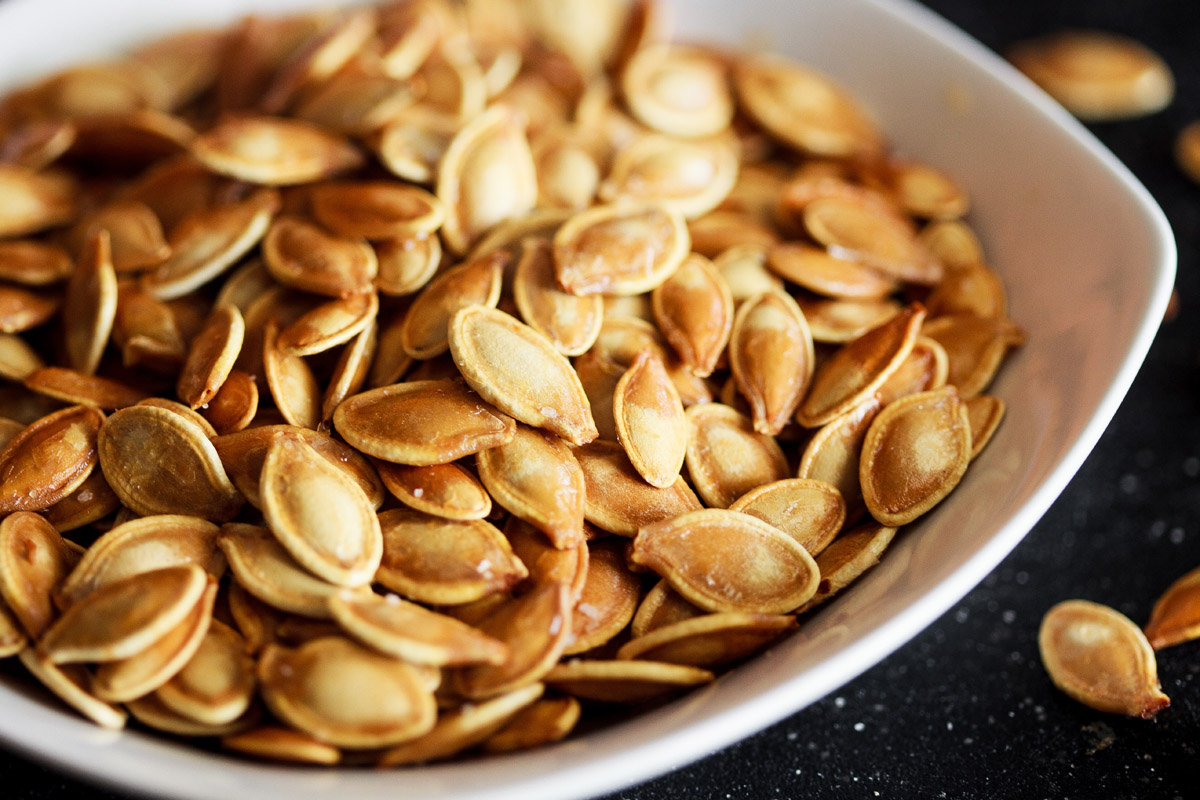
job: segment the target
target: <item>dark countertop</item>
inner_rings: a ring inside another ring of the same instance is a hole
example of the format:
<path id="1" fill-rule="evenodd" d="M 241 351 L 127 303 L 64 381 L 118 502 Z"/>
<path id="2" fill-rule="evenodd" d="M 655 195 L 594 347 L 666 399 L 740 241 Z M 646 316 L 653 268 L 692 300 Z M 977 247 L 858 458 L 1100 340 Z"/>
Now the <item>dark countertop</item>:
<path id="1" fill-rule="evenodd" d="M 754 798 L 1187 798 L 1196 796 L 1200 762 L 1200 642 L 1165 650 L 1158 657 L 1160 676 L 1173 705 L 1150 723 L 1091 712 L 1054 690 L 1037 659 L 1036 630 L 1044 610 L 1060 600 L 1079 596 L 1112 605 L 1142 624 L 1154 601 L 1172 580 L 1200 563 L 1200 430 L 1195 380 L 1200 362 L 1200 187 L 1189 183 L 1171 161 L 1174 133 L 1200 115 L 1200 10 L 1194 0 L 1054 0 L 927 0 L 927 4 L 997 51 L 1020 38 L 1066 27 L 1094 27 L 1124 32 L 1148 44 L 1168 60 L 1178 81 L 1178 98 L 1167 111 L 1142 120 L 1093 126 L 1093 130 L 1145 183 L 1169 216 L 1180 246 L 1178 318 L 1165 323 L 1133 388 L 1097 447 L 1068 488 L 1018 548 L 981 585 L 908 645 L 834 694 L 758 735 L 665 777 L 611 796 L 631 800 Z M 0 752 L 0 794 L 8 800 L 118 799 L 15 756 Z"/>

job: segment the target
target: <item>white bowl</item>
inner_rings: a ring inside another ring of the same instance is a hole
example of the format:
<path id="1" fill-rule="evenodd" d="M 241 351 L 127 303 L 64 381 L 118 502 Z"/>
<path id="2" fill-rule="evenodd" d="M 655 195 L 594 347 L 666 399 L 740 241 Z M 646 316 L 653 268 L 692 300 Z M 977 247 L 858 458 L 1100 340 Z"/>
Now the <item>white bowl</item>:
<path id="1" fill-rule="evenodd" d="M 1028 332 L 1028 344 L 1009 360 L 992 390 L 1008 403 L 1008 418 L 956 492 L 920 524 L 900 535 L 880 565 L 779 645 L 710 685 L 652 713 L 534 752 L 393 772 L 288 768 L 252 764 L 135 731 L 113 733 L 96 729 L 23 680 L 0 679 L 0 736 L 12 746 L 81 775 L 158 796 L 260 800 L 318 798 L 567 798 L 600 794 L 668 771 L 762 729 L 847 682 L 907 641 L 975 586 L 1018 542 L 1061 491 L 1106 427 L 1143 359 L 1164 311 L 1175 271 L 1172 233 L 1158 207 L 1127 170 L 1083 128 L 996 56 L 932 13 L 902 0 L 689 0 L 677 19 L 680 38 L 771 46 L 833 74 L 866 103 L 900 150 L 941 166 L 966 184 L 974 203 L 970 218 L 1010 293 L 1012 315 Z M 9 84 L 190 24 L 228 21 L 250 8 L 268 10 L 312 4 L 311 0 L 103 0 L 6 0 L 0 3 L 0 80 Z"/>

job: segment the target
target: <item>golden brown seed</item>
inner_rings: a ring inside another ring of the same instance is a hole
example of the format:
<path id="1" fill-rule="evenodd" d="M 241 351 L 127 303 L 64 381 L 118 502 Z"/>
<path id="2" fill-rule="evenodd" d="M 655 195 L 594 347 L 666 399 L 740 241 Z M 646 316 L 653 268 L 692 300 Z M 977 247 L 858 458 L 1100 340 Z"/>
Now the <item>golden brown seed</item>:
<path id="1" fill-rule="evenodd" d="M 414 466 L 379 462 L 377 466 L 384 484 L 393 496 L 410 507 L 428 514 L 452 520 L 484 519 L 491 511 L 491 499 L 482 485 L 468 470 L 457 464 Z"/>
<path id="2" fill-rule="evenodd" d="M 574 540 L 558 547 L 533 527 L 518 518 L 511 517 L 505 527 L 504 532 L 512 547 L 514 553 L 529 570 L 527 586 L 536 586 L 548 583 L 560 583 L 569 587 L 573 601 L 577 601 L 582 592 L 590 558 L 590 550 L 586 545 L 585 534 L 578 534 Z"/>
<path id="3" fill-rule="evenodd" d="M 941 501 L 958 484 L 970 460 L 971 436 L 966 407 L 952 386 L 909 396 L 894 402 L 880 411 L 872 423 L 864 440 L 860 466 L 860 479 L 867 508 L 875 518 L 886 525 L 899 526 L 912 521 Z"/>
<path id="4" fill-rule="evenodd" d="M 698 499 L 681 477 L 670 488 L 662 489 L 649 485 L 633 468 L 620 445 L 614 442 L 597 441 L 574 452 L 584 475 L 586 504 L 585 516 L 588 521 L 609 532 L 628 537 L 634 536 L 640 528 L 702 507 Z"/>
<path id="5" fill-rule="evenodd" d="M 88 239 L 75 269 L 67 283 L 62 308 L 65 346 L 68 366 L 86 375 L 95 373 L 112 331 L 117 305 L 117 280 L 113 267 L 110 239 L 106 230 Z"/>
<path id="6" fill-rule="evenodd" d="M 661 361 L 651 350 L 641 352 L 616 385 L 613 400 L 613 413 L 617 436 L 632 464 L 647 482 L 659 488 L 669 488 L 678 479 L 689 439 L 690 428 L 678 395 Z"/>
<path id="7" fill-rule="evenodd" d="M 855 519 L 863 508 L 859 468 L 862 444 L 871 423 L 881 407 L 878 397 L 872 396 L 861 404 L 828 422 L 815 432 L 801 455 L 798 477 L 823 481 L 837 488 L 846 505 L 848 519 Z"/>
<path id="8" fill-rule="evenodd" d="M 110 236 L 112 266 L 118 274 L 138 272 L 158 265 L 171 254 L 171 249 L 165 238 L 161 223 L 153 211 L 146 204 L 136 201 L 127 200 L 111 203 L 85 216 L 72 230 L 69 236 L 76 252 L 82 251 L 90 238 L 103 231 Z"/>
<path id="9" fill-rule="evenodd" d="M 762 485 L 744 494 L 729 506 L 730 510 L 743 512 L 759 518 L 794 538 L 815 558 L 838 536 L 846 517 L 846 507 L 840 492 L 832 485 L 823 481 L 799 478 L 782 480 Z"/>
<path id="10" fill-rule="evenodd" d="M 390 594 L 384 597 L 372 593 L 360 596 L 343 593 L 329 598 L 329 609 L 334 619 L 348 634 L 374 649 L 412 663 L 441 667 L 477 663 L 499 664 L 505 660 L 508 650 L 502 643 L 451 617 L 431 611 Z"/>
<path id="11" fill-rule="evenodd" d="M 733 73 L 741 108 L 778 140 L 804 153 L 821 156 L 841 157 L 878 151 L 882 147 L 880 134 L 866 114 L 844 90 L 824 75 L 781 57 L 757 55 L 740 59 Z"/>
<path id="12" fill-rule="evenodd" d="M 416 298 L 404 317 L 400 343 L 411 358 L 428 359 L 445 352 L 449 348 L 447 333 L 451 317 L 457 310 L 475 304 L 494 307 L 500 296 L 503 272 L 510 260 L 505 252 L 496 252 L 468 261 L 446 270 L 432 280 Z"/>
<path id="13" fill-rule="evenodd" d="M 177 736 L 190 737 L 220 737 L 251 728 L 261 723 L 262 711 L 258 706 L 252 706 L 248 712 L 240 718 L 229 723 L 215 726 L 202 723 L 176 713 L 163 704 L 154 693 L 124 704 L 136 720 L 147 727 Z"/>
<path id="14" fill-rule="evenodd" d="M 100 465 L 109 484 L 124 504 L 139 514 L 188 514 L 216 521 L 230 520 L 242 505 L 242 498 L 228 478 L 217 453 L 202 429 L 173 412 L 157 407 L 139 405 L 117 411 L 106 420 L 99 433 L 98 446 Z"/>
<path id="15" fill-rule="evenodd" d="M 302 315 L 279 333 L 278 346 L 293 355 L 302 356 L 318 354 L 349 341 L 374 322 L 379 308 L 378 296 L 373 290 L 337 299 L 328 300 Z"/>
<path id="16" fill-rule="evenodd" d="M 217 726 L 230 723 L 244 714 L 252 702 L 255 686 L 254 661 L 246 652 L 246 643 L 235 631 L 219 621 L 214 620 L 191 657 L 178 673 L 156 690 L 156 698 L 172 711 L 202 724 Z"/>
<path id="17" fill-rule="evenodd" d="M 696 375 L 671 354 L 652 322 L 643 319 L 606 316 L 600 335 L 590 352 L 598 357 L 602 355 L 619 365 L 628 368 L 642 350 L 649 349 L 661 358 L 685 407 L 708 402 L 713 398 L 706 382 Z"/>
<path id="18" fill-rule="evenodd" d="M 597 428 L 597 439 L 612 442 L 618 441 L 613 411 L 613 403 L 616 386 L 627 369 L 608 356 L 604 350 L 595 347 L 575 359 L 574 368 L 588 399 Z"/>
<path id="19" fill-rule="evenodd" d="M 311 200 L 313 214 L 320 223 L 342 236 L 378 240 L 392 240 L 432 234 L 442 225 L 446 215 L 445 208 L 436 197 L 420 188 L 390 181 L 371 182 L 344 182 L 324 184 L 313 189 Z"/>
<path id="20" fill-rule="evenodd" d="M 707 615 L 704 610 L 694 605 L 673 589 L 667 580 L 662 579 L 655 584 L 643 599 L 634 615 L 631 625 L 631 633 L 634 638 L 640 638 L 657 629 L 690 619 Z M 627 550 L 627 562 L 629 554 Z"/>
<path id="21" fill-rule="evenodd" d="M 75 406 L 53 413 L 36 421 L 17 434 L 0 452 L 0 516 L 17 511 L 37 511 L 50 507 L 71 493 L 84 482 L 98 463 L 97 439 L 104 417 L 98 410 L 84 406 Z"/>
<path id="22" fill-rule="evenodd" d="M 792 298 L 784 293 L 768 292 L 749 299 L 739 308 L 735 318 L 729 345 L 729 358 L 731 370 L 741 392 L 751 406 L 755 431 L 772 435 L 778 434 L 789 420 L 805 394 L 812 379 L 815 361 L 812 338 L 803 314 Z"/>
<path id="23" fill-rule="evenodd" d="M 131 576 L 99 588 L 71 606 L 46 631 L 39 644 L 39 651 L 55 664 L 91 661 L 116 661 L 136 655 L 181 623 L 194 608 L 212 579 L 198 566 L 189 564 L 160 569 Z"/>
<path id="24" fill-rule="evenodd" d="M 274 535 L 296 561 L 319 577 L 336 584 L 349 587 L 365 585 L 372 580 L 382 558 L 383 540 L 373 506 L 361 487 L 341 469 L 331 464 L 299 436 L 278 434 L 268 446 L 261 473 L 260 494 L 264 519 Z"/>
<path id="25" fill-rule="evenodd" d="M 10 614 L 18 620 L 26 632 L 35 640 L 40 638 L 55 616 L 52 596 L 75 564 L 77 557 L 68 547 L 57 531 L 42 517 L 31 512 L 16 512 L 0 521 L 0 594 Z"/>
<path id="26" fill-rule="evenodd" d="M 145 288 L 161 299 L 174 299 L 194 290 L 223 273 L 251 250 L 265 235 L 280 202 L 279 194 L 272 190 L 259 190 L 235 205 L 206 207 L 189 214 L 172 229 L 168 240 L 173 254 L 145 277 Z"/>
<path id="27" fill-rule="evenodd" d="M 20 625 L 11 615 L 4 604 L 0 601 L 0 659 L 7 658 L 26 650 L 28 640 Z"/>
<path id="28" fill-rule="evenodd" d="M 653 291 L 652 298 L 654 317 L 663 335 L 683 362 L 696 376 L 705 377 L 711 375 L 722 355 L 731 334 L 734 316 L 734 299 L 728 284 L 714 264 L 702 256 L 693 254 L 688 256 L 675 272 Z"/>
<path id="29" fill-rule="evenodd" d="M 707 670 L 689 666 L 648 661 L 619 660 L 607 661 L 571 660 L 559 664 L 544 677 L 545 682 L 552 687 L 584 700 L 626 704 L 642 703 L 675 691 L 711 682 L 715 676 Z"/>
<path id="30" fill-rule="evenodd" d="M 259 392 L 255 378 L 242 370 L 233 369 L 212 398 L 198 410 L 210 423 L 219 435 L 240 431 L 249 426 L 258 410 Z"/>
<path id="31" fill-rule="evenodd" d="M 851 583 L 868 569 L 878 563 L 880 557 L 895 536 L 898 528 L 885 526 L 874 522 L 867 522 L 841 535 L 815 558 L 821 575 L 817 593 L 797 613 L 802 613 L 824 602 Z"/>
<path id="32" fill-rule="evenodd" d="M 962 397 L 968 398 L 985 390 L 996 374 L 1008 349 L 1024 343 L 1024 333 L 1010 320 L 979 317 L 969 313 L 931 319 L 922 329 L 921 333 L 941 344 L 948 358 L 947 382 L 957 387 Z"/>
<path id="33" fill-rule="evenodd" d="M 1138 42 L 1127 37 L 1094 30 L 1076 30 L 1022 42 L 1012 48 L 1007 57 L 1013 64 L 1074 114 L 1083 119 L 1096 121 L 1138 117 L 1159 111 L 1170 103 L 1174 95 L 1174 80 L 1169 68 L 1160 57 Z"/>
<path id="34" fill-rule="evenodd" d="M 345 639 L 330 637 L 315 640 L 292 650 L 269 644 L 258 664 L 257 672 L 264 700 L 274 713 L 286 722 L 324 742 L 338 747 L 367 748 L 383 747 L 412 739 L 430 730 L 437 719 L 433 696 L 416 668 L 394 659 L 376 654 Z"/>
<path id="35" fill-rule="evenodd" d="M 447 210 L 442 234 L 446 244 L 453 252 L 463 254 L 489 229 L 506 219 L 520 216 L 533 209 L 537 199 L 537 176 L 529 144 L 525 137 L 524 122 L 518 115 L 501 106 L 496 106 L 467 123 L 450 141 L 439 164 L 436 195 Z"/>
<path id="36" fill-rule="evenodd" d="M 279 342 L 280 335 L 275 320 L 267 322 L 262 353 L 263 370 L 268 387 L 279 411 L 287 422 L 301 428 L 315 429 L 320 422 L 320 389 L 311 369 L 301 356 L 287 351 Z"/>
<path id="37" fill-rule="evenodd" d="M 554 258 L 558 283 L 569 293 L 579 295 L 604 294 L 626 295 L 646 292 L 661 284 L 677 269 L 689 252 L 690 240 L 687 227 L 678 213 L 654 204 L 594 206 L 570 218 L 554 235 Z"/>
<path id="38" fill-rule="evenodd" d="M 892 318 L 869 330 L 836 352 L 815 372 L 810 390 L 798 409 L 796 420 L 806 427 L 817 427 L 852 409 L 868 398 L 896 370 L 911 351 L 926 313 L 919 304 L 913 304 Z"/>
<path id="39" fill-rule="evenodd" d="M 1152 648 L 1157 650 L 1193 640 L 1200 636 L 1200 569 L 1195 569 L 1176 580 L 1157 601 L 1145 629 L 1145 634 Z"/>
<path id="40" fill-rule="evenodd" d="M 297 564 L 266 528 L 238 523 L 231 523 L 222 527 L 217 544 L 228 559 L 229 566 L 239 585 L 256 598 L 272 607 L 310 618 L 325 619 L 329 617 L 327 605 L 328 599 L 339 591 L 340 587 L 317 578 Z"/>
<path id="41" fill-rule="evenodd" d="M 0 162 L 36 171 L 41 170 L 51 165 L 69 150 L 77 138 L 78 129 L 72 122 L 64 120 L 35 120 L 10 126 L 0 141 Z"/>
<path id="42" fill-rule="evenodd" d="M 663 133 L 684 137 L 710 136 L 725 130 L 731 121 L 734 108 L 723 65 L 713 54 L 702 49 L 664 44 L 641 48 L 626 64 L 621 76 L 621 89 L 631 113 L 642 123 Z"/>
<path id="43" fill-rule="evenodd" d="M 538 177 L 539 198 L 538 205 L 543 208 L 579 211 L 588 207 L 595 196 L 600 179 L 600 168 L 585 139 L 572 129 L 553 129 L 543 132 L 533 141 L 533 155 Z"/>
<path id="44" fill-rule="evenodd" d="M 337 764 L 342 758 L 338 749 L 317 740 L 306 734 L 288 728 L 267 726 L 256 728 L 222 737 L 220 745 L 236 752 L 277 761 L 329 765 Z"/>
<path id="45" fill-rule="evenodd" d="M 335 298 L 369 291 L 378 270 L 378 263 L 375 252 L 364 240 L 330 234 L 312 224 L 296 217 L 280 216 L 273 221 L 262 243 L 263 260 L 272 277 L 282 285 Z"/>
<path id="46" fill-rule="evenodd" d="M 88 671 L 80 665 L 56 665 L 32 648 L 28 647 L 18 653 L 19 660 L 33 676 L 62 700 L 103 728 L 118 730 L 124 727 L 127 717 L 126 713 L 118 707 L 101 701 L 88 691 L 91 681 Z"/>
<path id="47" fill-rule="evenodd" d="M 1200 123 L 1192 122 L 1182 129 L 1175 140 L 1174 151 L 1176 161 L 1180 167 L 1193 181 L 1200 182 Z M 1 249 L 4 244 L 0 244 Z"/>
<path id="48" fill-rule="evenodd" d="M 1002 399 L 985 395 L 976 395 L 965 400 L 971 434 L 971 457 L 972 461 L 987 445 L 1003 420 L 1006 410 L 1006 405 Z"/>
<path id="49" fill-rule="evenodd" d="M 814 341 L 821 343 L 843 344 L 854 340 L 868 331 L 892 318 L 902 310 L 901 304 L 892 299 L 868 301 L 821 299 L 802 297 L 798 301 L 809 325 Z"/>
<path id="50" fill-rule="evenodd" d="M 689 513 L 642 528 L 634 540 L 633 560 L 654 570 L 667 579 L 675 590 L 700 607 L 713 612 L 785 613 L 793 610 L 811 598 L 817 589 L 819 574 L 816 563 L 798 542 L 778 529 L 748 514 L 720 509 L 706 509 Z"/>
<path id="51" fill-rule="evenodd" d="M 118 409 L 135 404 L 146 398 L 146 392 L 120 382 L 99 376 L 89 375 L 66 368 L 56 367 L 43 367 L 28 375 L 23 382 L 25 387 L 45 396 L 64 402 L 87 405 L 106 410 Z"/>
<path id="52" fill-rule="evenodd" d="M 739 244 L 722 249 L 713 256 L 713 265 L 729 288 L 734 303 L 739 304 L 752 297 L 764 292 L 773 291 L 784 291 L 784 282 L 767 267 L 767 256 L 771 249 L 769 244 Z"/>
<path id="53" fill-rule="evenodd" d="M 216 549 L 217 526 L 201 518 L 176 515 L 158 515 L 134 519 L 115 526 L 95 541 L 87 550 L 56 593 L 56 603 L 63 608 L 69 607 L 100 588 L 135 575 L 168 567 L 196 564 L 217 578 L 224 571 L 224 558 Z"/>
<path id="54" fill-rule="evenodd" d="M 632 639 L 620 648 L 617 655 L 618 659 L 640 659 L 698 667 L 713 668 L 746 658 L 797 626 L 796 616 L 735 613 L 702 614 L 657 627 Z"/>
<path id="55" fill-rule="evenodd" d="M 174 413 L 201 429 L 207 437 L 211 439 L 217 435 L 215 430 L 207 420 L 196 411 L 181 403 L 164 398 L 156 397 L 150 397 L 141 401 L 136 405 L 151 406 L 165 409 Z"/>
<path id="56" fill-rule="evenodd" d="M 1038 641 L 1042 662 L 1055 685 L 1074 699 L 1096 710 L 1148 719 L 1170 704 L 1170 700 L 1160 689 L 1154 653 L 1142 632 L 1127 617 L 1108 607 L 1084 600 L 1068 600 L 1055 605 L 1044 616 L 1039 630 Z"/>
<path id="57" fill-rule="evenodd" d="M 433 183 L 438 171 L 438 165 L 459 127 L 459 121 L 451 115 L 414 106 L 401 112 L 371 140 L 382 164 L 393 174 L 402 179 L 426 185 Z"/>
<path id="58" fill-rule="evenodd" d="M 379 761 L 379 767 L 389 767 L 444 759 L 478 744 L 496 732 L 518 712 L 541 697 L 545 687 L 538 682 L 475 704 L 469 704 L 440 715 L 435 726 L 428 733 L 384 753 Z"/>
<path id="59" fill-rule="evenodd" d="M 884 382 L 878 389 L 876 394 L 882 405 L 886 406 L 895 400 L 905 396 L 938 388 L 945 385 L 948 372 L 948 359 L 943 348 L 935 341 L 923 336 L 918 338 L 909 354 L 896 370 Z"/>
<path id="60" fill-rule="evenodd" d="M 755 431 L 749 419 L 734 409 L 719 403 L 710 403 L 691 407 L 686 414 L 691 428 L 686 454 L 688 472 L 698 493 L 709 507 L 725 508 L 754 487 L 789 477 L 787 462 L 781 449 L 772 437 Z"/>
<path id="61" fill-rule="evenodd" d="M 75 210 L 75 199 L 78 194 L 74 181 L 62 173 L 46 171 L 40 172 L 0 163 L 0 197 L 4 198 L 0 206 L 0 238 L 17 237 L 37 232 L 45 228 L 69 222 Z"/>
<path id="62" fill-rule="evenodd" d="M 567 586 L 560 583 L 545 583 L 519 598 L 503 602 L 476 626 L 484 633 L 506 644 L 509 649 L 509 657 L 500 665 L 476 665 L 461 668 L 450 674 L 451 686 L 466 698 L 477 700 L 505 693 L 537 682 L 551 669 L 561 656 L 570 635 L 573 599 Z"/>
<path id="63" fill-rule="evenodd" d="M 86 480 L 73 492 L 42 512 L 42 516 L 61 533 L 89 525 L 116 511 L 122 504 L 105 479 L 101 470 L 94 469 Z M 0 431 L 0 441 L 4 437 Z"/>
<path id="64" fill-rule="evenodd" d="M 451 318 L 449 332 L 450 349 L 456 365 L 469 385 L 498 408 L 521 422 L 553 431 L 574 445 L 582 445 L 596 438 L 597 432 L 586 394 L 569 362 L 543 336 L 504 312 L 477 305 L 458 310 Z"/>
<path id="65" fill-rule="evenodd" d="M 952 220 L 964 216 L 970 207 L 968 197 L 950 176 L 930 165 L 914 161 L 903 161 L 889 164 L 886 170 L 886 184 L 891 190 L 901 208 L 910 215 L 927 219 Z"/>
<path id="66" fill-rule="evenodd" d="M 836 256 L 822 249 L 803 243 L 788 242 L 776 245 L 768 251 L 767 264 L 776 274 L 810 291 L 830 297 L 844 299 L 874 299 L 887 297 L 897 289 L 897 281 L 878 271 L 852 260 Z"/>
<path id="67" fill-rule="evenodd" d="M 193 339 L 176 388 L 178 396 L 193 409 L 207 405 L 217 393 L 228 377 L 240 352 L 245 331 L 245 325 L 241 313 L 234 305 L 217 306 L 209 316 L 199 334 Z"/>
<path id="68" fill-rule="evenodd" d="M 949 274 L 960 268 L 984 263 L 985 259 L 981 243 L 972 229 L 965 223 L 959 220 L 933 222 L 923 228 L 919 235 L 922 244 L 945 265 Z"/>
<path id="69" fill-rule="evenodd" d="M 526 707 L 513 716 L 494 734 L 484 741 L 482 751 L 492 753 L 524 750 L 558 741 L 566 737 L 578 721 L 581 710 L 578 700 L 571 697 L 544 698 Z"/>
<path id="70" fill-rule="evenodd" d="M 415 381 L 377 388 L 348 398 L 334 412 L 334 425 L 338 433 L 353 447 L 365 454 L 397 463 L 420 465 L 448 463 L 469 454 L 510 442 L 515 434 L 515 421 L 484 401 L 459 380 L 439 380 L 435 381 Z"/>
<path id="71" fill-rule="evenodd" d="M 557 351 L 567 356 L 577 356 L 588 350 L 599 336 L 604 317 L 604 300 L 598 296 L 580 297 L 563 291 L 556 282 L 554 256 L 551 244 L 547 239 L 530 237 L 523 240 L 521 254 L 513 278 L 513 298 L 524 321 L 534 330 L 550 341 Z"/>
<path id="72" fill-rule="evenodd" d="M 0 280 L 9 281 L 28 286 L 43 286 L 58 283 L 69 277 L 74 268 L 73 261 L 66 251 L 55 245 L 32 239 L 0 241 Z"/>
<path id="73" fill-rule="evenodd" d="M 351 143 L 304 122 L 280 118 L 247 116 L 227 118 L 197 138 L 191 145 L 192 154 L 209 169 L 219 174 L 256 184 L 283 185 L 306 183 L 356 168 L 362 164 L 363 156 Z"/>
<path id="74" fill-rule="evenodd" d="M 121 348 L 124 366 L 129 367 L 144 367 L 167 374 L 177 374 L 186 355 L 186 348 L 179 320 L 169 304 L 159 299 L 133 282 L 118 283 L 118 300 L 112 335 L 114 342 Z"/>
<path id="75" fill-rule="evenodd" d="M 328 22 L 323 21 L 318 32 L 307 39 L 287 56 L 278 67 L 273 78 L 258 103 L 259 108 L 268 113 L 278 113 L 291 105 L 299 91 L 307 85 L 328 79 L 340 70 L 375 34 L 377 22 L 377 11 L 364 7 L 341 13 Z"/>
<path id="76" fill-rule="evenodd" d="M 393 509 L 379 514 L 384 543 L 382 562 L 374 579 L 382 585 L 418 602 L 445 605 L 453 605 L 472 602 L 492 593 L 506 591 L 529 573 L 513 553 L 508 541 L 498 529 L 483 520 L 452 521 L 406 509 Z"/>
<path id="77" fill-rule="evenodd" d="M 374 245 L 378 262 L 378 273 L 375 280 L 375 287 L 381 293 L 399 296 L 412 294 L 427 285 L 434 276 L 442 260 L 441 238 L 431 234 L 378 242 Z"/>
<path id="78" fill-rule="evenodd" d="M 803 222 L 808 233 L 835 255 L 854 260 L 899 280 L 934 286 L 943 277 L 943 266 L 918 240 L 912 223 L 902 214 L 860 198 L 831 196 L 816 198 L 803 207 Z"/>
<path id="79" fill-rule="evenodd" d="M 59 310 L 60 300 L 57 294 L 33 291 L 15 286 L 0 284 L 0 333 L 19 333 L 41 325 L 50 319 Z"/>
<path id="80" fill-rule="evenodd" d="M 630 146 L 617 153 L 607 179 L 600 189 L 600 196 L 606 203 L 621 199 L 638 202 L 657 202 L 689 219 L 700 217 L 716 208 L 726 197 L 734 186 L 738 170 L 738 158 L 733 140 L 724 137 L 702 140 L 682 140 L 664 136 L 648 135 L 638 139 Z"/>
<path id="81" fill-rule="evenodd" d="M 1003 285 L 994 271 L 980 262 L 951 269 L 930 294 L 926 302 L 931 317 L 970 313 L 984 317 L 1001 318 L 1006 316 L 1007 300 Z"/>
<path id="82" fill-rule="evenodd" d="M 93 692 L 101 699 L 110 702 L 126 702 L 150 694 L 171 679 L 187 664 L 203 641 L 212 621 L 212 612 L 217 593 L 217 583 L 211 582 L 196 605 L 180 623 L 144 650 L 128 658 L 98 665 L 92 685 Z"/>
<path id="83" fill-rule="evenodd" d="M 638 576 L 628 570 L 625 564 L 624 547 L 610 540 L 586 544 L 589 551 L 585 580 L 573 614 L 571 636 L 563 655 L 572 655 L 582 653 L 605 644 L 625 629 L 634 615 L 641 593 L 641 582 Z"/>
<path id="84" fill-rule="evenodd" d="M 384 75 L 369 73 L 359 66 L 352 64 L 304 96 L 292 113 L 297 117 L 334 133 L 355 136 L 368 136 L 386 125 L 412 104 L 414 96 L 410 86 Z"/>

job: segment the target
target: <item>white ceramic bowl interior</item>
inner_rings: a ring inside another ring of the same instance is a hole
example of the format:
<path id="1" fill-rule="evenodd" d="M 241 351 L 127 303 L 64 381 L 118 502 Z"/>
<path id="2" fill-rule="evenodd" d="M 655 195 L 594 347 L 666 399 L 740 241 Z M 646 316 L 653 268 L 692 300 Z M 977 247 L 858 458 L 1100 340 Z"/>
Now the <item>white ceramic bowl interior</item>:
<path id="1" fill-rule="evenodd" d="M 902 0 L 676 0 L 678 38 L 770 46 L 833 74 L 865 102 L 900 151 L 942 166 L 966 185 L 974 203 L 970 218 L 1011 295 L 1011 314 L 1028 332 L 1028 344 L 1010 358 L 991 391 L 1009 404 L 1007 420 L 956 491 L 922 523 L 901 533 L 880 565 L 776 648 L 654 713 L 529 753 L 392 772 L 290 768 L 252 764 L 135 731 L 107 733 L 78 718 L 25 680 L 0 679 L 0 735 L 9 745 L 83 775 L 156 796 L 268 800 L 272 798 L 562 798 L 598 795 L 667 771 L 765 727 L 849 681 L 912 637 L 976 585 L 1029 530 L 1067 483 L 1106 426 L 1139 367 L 1161 318 L 1174 276 L 1175 244 L 1164 217 L 1142 187 L 1091 135 L 997 57 L 932 13 Z M 311 0 L 5 0 L 0 3 L 0 84 L 8 86 L 58 67 L 111 53 L 152 36 L 200 23 L 228 22 L 251 8 L 267 11 L 312 4 Z"/>

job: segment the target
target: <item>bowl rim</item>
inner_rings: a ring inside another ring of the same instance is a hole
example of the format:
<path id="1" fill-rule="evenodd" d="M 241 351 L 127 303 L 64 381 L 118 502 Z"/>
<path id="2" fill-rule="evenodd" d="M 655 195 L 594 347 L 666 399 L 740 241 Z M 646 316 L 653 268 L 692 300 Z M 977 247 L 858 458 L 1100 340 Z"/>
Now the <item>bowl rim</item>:
<path id="1" fill-rule="evenodd" d="M 759 731 L 796 712 L 871 668 L 926 628 L 984 579 L 1033 527 L 1074 476 L 1107 427 L 1141 367 L 1156 334 L 1174 285 L 1177 257 L 1174 235 L 1161 208 L 1128 168 L 1073 116 L 994 52 L 933 11 L 912 0 L 856 0 L 890 17 L 892 21 L 936 38 L 958 56 L 986 70 L 1006 90 L 1013 93 L 1073 140 L 1122 188 L 1150 234 L 1153 256 L 1145 274 L 1151 290 L 1114 376 L 1086 424 L 1033 493 L 999 529 L 962 564 L 909 605 L 813 669 L 773 685 L 731 707 L 637 745 L 637 759 L 628 759 L 629 751 L 617 751 L 520 780 L 522 798 L 587 797 L 620 790 L 688 764 Z M 192 785 L 184 774 L 164 781 L 167 772 L 122 773 L 120 760 L 84 759 L 17 736 L 15 729 L 0 724 L 0 743 L 86 780 L 149 796 L 208 797 L 213 787 Z M 278 771 L 291 775 L 329 775 L 326 770 L 251 764 L 215 753 L 220 769 L 251 778 Z M 13 695 L 16 712 L 53 713 L 34 700 L 0 687 L 0 691 Z M 480 799 L 510 797 L 517 785 L 507 784 L 472 795 Z M 177 744 L 147 737 L 148 748 L 179 756 Z M 187 751 L 187 758 L 212 758 L 209 754 Z M 806 682 L 802 693 L 796 692 L 800 680 Z"/>

